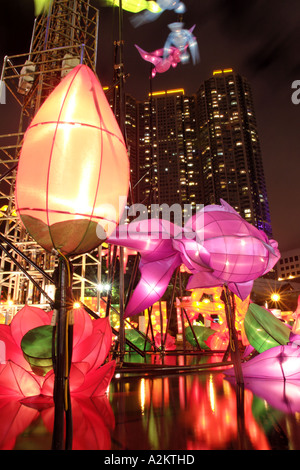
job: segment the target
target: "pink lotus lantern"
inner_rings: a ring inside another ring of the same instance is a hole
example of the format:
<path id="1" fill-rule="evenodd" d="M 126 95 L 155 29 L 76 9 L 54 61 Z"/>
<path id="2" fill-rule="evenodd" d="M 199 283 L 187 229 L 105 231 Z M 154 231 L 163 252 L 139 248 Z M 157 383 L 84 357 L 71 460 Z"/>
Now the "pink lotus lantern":
<path id="1" fill-rule="evenodd" d="M 280 255 L 276 241 L 268 239 L 265 233 L 247 222 L 225 201 L 221 200 L 221 206 L 213 205 L 205 207 L 189 220 L 185 227 L 188 230 L 197 232 L 200 218 L 200 225 L 204 238 L 197 244 L 192 244 L 186 247 L 186 254 L 192 264 L 194 274 L 190 280 L 188 288 L 221 286 L 226 283 L 231 291 L 243 300 L 250 294 L 254 280 L 270 271 L 279 259 Z M 197 274 L 197 265 L 199 270 Z"/>
<path id="2" fill-rule="evenodd" d="M 184 228 L 163 220 L 155 219 L 131 223 L 124 226 L 119 226 L 114 236 L 109 238 L 109 243 L 127 247 L 139 251 L 141 255 L 140 266 L 141 278 L 128 304 L 125 313 L 127 317 L 136 314 L 152 305 L 162 297 L 169 283 L 175 269 L 182 264 L 192 273 L 186 289 L 219 287 L 227 284 L 229 289 L 244 302 L 251 292 L 254 280 L 271 270 L 280 257 L 276 241 L 268 239 L 265 233 L 248 223 L 232 208 L 225 201 L 221 200 L 221 205 L 206 206 L 188 221 Z"/>
<path id="3" fill-rule="evenodd" d="M 98 246 L 110 235 L 117 225 L 127 199 L 129 183 L 129 165 L 126 147 L 122 134 L 100 84 L 94 73 L 86 65 L 78 65 L 60 83 L 42 105 L 26 131 L 19 161 L 16 185 L 16 207 L 18 215 L 32 237 L 44 248 L 50 252 L 53 248 L 67 255 L 87 252 Z M 120 196 L 123 197 L 124 203 L 120 205 Z"/>
<path id="4" fill-rule="evenodd" d="M 52 357 L 51 346 L 51 339 L 47 333 L 47 329 L 52 328 L 50 325 L 52 313 L 47 313 L 38 308 L 26 306 L 15 315 L 10 325 L 0 325 L 0 339 L 5 345 L 6 354 L 0 365 L 0 397 L 14 397 L 32 402 L 36 401 L 48 403 L 52 403 L 54 379 L 54 373 L 52 367 L 48 367 Z M 112 333 L 108 318 L 102 318 L 93 321 L 83 308 L 73 310 L 74 318 L 74 333 L 72 363 L 69 378 L 71 396 L 83 397 L 96 397 L 104 395 L 114 373 L 115 367 L 115 361 L 105 363 L 112 341 Z M 33 348 L 33 337 L 37 341 L 42 340 L 41 348 Z M 35 354 L 26 349 L 26 338 L 31 339 L 27 343 Z M 35 352 L 39 350 L 39 358 Z"/>

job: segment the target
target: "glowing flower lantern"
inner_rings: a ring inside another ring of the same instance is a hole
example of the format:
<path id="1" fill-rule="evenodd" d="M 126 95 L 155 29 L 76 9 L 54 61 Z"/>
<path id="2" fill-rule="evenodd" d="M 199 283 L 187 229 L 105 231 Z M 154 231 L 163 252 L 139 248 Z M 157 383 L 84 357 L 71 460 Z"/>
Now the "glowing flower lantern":
<path id="1" fill-rule="evenodd" d="M 211 287 L 209 288 L 199 288 L 193 289 L 191 296 L 186 298 L 184 304 L 185 307 L 191 309 L 191 315 L 188 317 L 192 320 L 197 317 L 199 313 L 211 320 L 212 320 L 211 315 L 218 315 L 223 321 L 225 318 L 225 310 L 223 301 L 221 299 L 222 287 Z M 235 307 L 235 317 L 237 322 L 239 323 L 244 320 L 249 305 L 250 297 L 249 295 L 245 300 L 241 300 L 238 296 L 234 295 Z"/>
<path id="2" fill-rule="evenodd" d="M 221 205 L 206 206 L 192 217 L 185 226 L 186 230 L 196 233 L 201 232 L 201 238 L 197 244 L 197 238 L 185 246 L 185 253 L 193 269 L 193 274 L 188 284 L 187 289 L 222 286 L 226 283 L 231 291 L 238 296 L 241 300 L 245 300 L 252 290 L 254 280 L 269 272 L 280 258 L 277 241 L 269 240 L 265 233 L 247 222 L 225 201 L 221 200 Z"/>
<path id="3" fill-rule="evenodd" d="M 227 325 L 227 323 L 224 323 L 220 325 L 218 324 L 213 324 L 212 326 L 212 330 L 213 328 L 215 332 L 214 334 L 209 336 L 206 341 L 207 346 L 212 350 L 226 350 L 228 346 L 229 340 L 229 333 Z"/>
<path id="4" fill-rule="evenodd" d="M 0 325 L 0 340 L 6 345 L 6 358 L 0 365 L 0 396 L 20 397 L 19 399 L 38 397 L 41 401 L 44 396 L 46 401 L 52 400 L 54 380 L 54 373 L 48 362 L 49 356 L 49 336 L 47 336 L 48 329 L 52 328 L 50 324 L 52 315 L 38 308 L 26 306 L 15 315 L 10 325 Z M 70 392 L 72 396 L 100 396 L 105 393 L 114 373 L 115 361 L 105 362 L 111 346 L 112 333 L 108 318 L 100 318 L 93 321 L 82 308 L 73 310 L 74 318 L 74 329 L 72 363 L 69 379 L 70 385 Z M 33 341 L 34 336 L 37 342 L 42 339 L 43 347 L 39 344 L 37 349 Z M 41 356 L 35 355 L 38 350 Z"/>
<path id="5" fill-rule="evenodd" d="M 254 280 L 270 271 L 280 257 L 276 241 L 268 239 L 265 233 L 248 223 L 232 208 L 225 201 L 221 200 L 221 206 L 216 205 L 206 206 L 192 217 L 183 228 L 164 220 L 154 219 L 144 220 L 119 226 L 113 236 L 108 239 L 109 243 L 137 250 L 141 255 L 139 267 L 141 274 L 140 280 L 126 308 L 125 315 L 129 316 L 137 314 L 152 305 L 162 297 L 176 268 L 184 264 L 192 274 L 187 285 L 187 290 L 199 288 L 208 288 L 222 286 L 227 283 L 229 290 L 247 304 L 247 298 L 251 292 Z M 242 304 L 241 311 L 245 308 Z"/>
<path id="6" fill-rule="evenodd" d="M 32 237 L 44 248 L 49 251 L 55 249 L 66 255 L 78 254 L 87 252 L 99 245 L 110 235 L 117 225 L 127 199 L 129 183 L 129 165 L 127 151 L 122 134 L 100 84 L 94 73 L 86 65 L 78 65 L 58 85 L 42 105 L 26 131 L 19 161 L 16 184 L 16 210 L 21 220 Z"/>

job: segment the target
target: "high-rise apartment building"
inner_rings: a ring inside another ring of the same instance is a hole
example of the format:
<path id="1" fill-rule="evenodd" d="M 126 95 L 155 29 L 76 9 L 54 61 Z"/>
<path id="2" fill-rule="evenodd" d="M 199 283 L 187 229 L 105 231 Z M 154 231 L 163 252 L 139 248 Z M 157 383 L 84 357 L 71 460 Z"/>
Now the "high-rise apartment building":
<path id="1" fill-rule="evenodd" d="M 197 122 L 199 147 L 201 151 L 202 179 L 204 199 L 203 204 L 219 203 L 221 197 L 238 211 L 242 217 L 255 226 L 263 230 L 270 236 L 272 232 L 262 159 L 252 94 L 248 81 L 231 69 L 215 70 L 212 77 L 205 81 L 200 87 L 196 95 Z"/>
<path id="2" fill-rule="evenodd" d="M 149 206 L 153 204 L 180 204 L 183 210 L 186 203 L 195 208 L 199 205 L 218 204 L 223 199 L 236 209 L 245 220 L 266 232 L 268 236 L 272 236 L 269 208 L 260 145 L 251 89 L 247 80 L 230 69 L 214 71 L 212 77 L 205 81 L 194 95 L 188 97 L 182 89 L 152 92 L 145 101 L 137 101 L 131 96 L 126 96 L 126 129 L 127 143 L 130 153 L 133 201 Z"/>
<path id="3" fill-rule="evenodd" d="M 277 266 L 278 280 L 288 280 L 300 277 L 300 248 L 291 250 L 281 253 L 281 258 Z"/>
<path id="4" fill-rule="evenodd" d="M 138 103 L 138 138 L 139 186 L 138 195 L 139 201 L 146 205 L 153 204 L 161 205 L 165 203 L 169 205 L 180 204 L 183 210 L 186 203 L 194 207 L 202 202 L 199 152 L 198 148 L 196 130 L 195 97 L 186 96 L 183 89 L 175 89 L 150 93 L 148 101 Z"/>

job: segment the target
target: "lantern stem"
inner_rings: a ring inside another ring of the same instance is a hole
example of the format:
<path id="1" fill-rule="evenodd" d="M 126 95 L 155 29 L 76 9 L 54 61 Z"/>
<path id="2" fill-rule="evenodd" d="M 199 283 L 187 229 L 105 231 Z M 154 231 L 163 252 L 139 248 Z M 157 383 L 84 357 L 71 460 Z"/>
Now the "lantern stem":
<path id="1" fill-rule="evenodd" d="M 222 293 L 221 298 L 225 305 L 225 309 L 226 317 L 229 333 L 229 348 L 234 366 L 236 380 L 239 385 L 243 385 L 244 383 L 242 370 L 241 365 L 241 360 L 239 350 L 238 340 L 236 331 L 235 326 L 235 311 L 234 306 L 231 302 L 231 293 L 230 293 L 227 285 L 224 285 Z"/>
<path id="2" fill-rule="evenodd" d="M 119 335 L 120 355 L 120 362 L 122 363 L 124 358 L 125 348 L 125 334 L 124 311 L 124 248 L 120 246 L 119 249 L 119 262 L 120 260 L 119 267 L 119 293 L 120 315 L 120 322 Z"/>
<path id="3" fill-rule="evenodd" d="M 69 374 L 73 344 L 73 327 L 70 323 L 70 313 L 72 309 L 71 298 L 71 288 L 72 282 L 70 264 L 66 257 L 61 256 L 59 260 L 58 269 L 58 282 L 55 295 L 56 317 L 56 321 L 54 329 L 56 350 L 54 353 L 55 358 L 54 365 L 54 372 L 55 376 L 53 396 L 55 408 L 54 419 L 54 424 L 52 442 L 52 449 L 57 450 L 70 449 L 72 445 L 72 422 L 71 407 L 69 385 Z M 65 417 L 66 419 L 66 441 L 64 445 L 64 439 Z"/>

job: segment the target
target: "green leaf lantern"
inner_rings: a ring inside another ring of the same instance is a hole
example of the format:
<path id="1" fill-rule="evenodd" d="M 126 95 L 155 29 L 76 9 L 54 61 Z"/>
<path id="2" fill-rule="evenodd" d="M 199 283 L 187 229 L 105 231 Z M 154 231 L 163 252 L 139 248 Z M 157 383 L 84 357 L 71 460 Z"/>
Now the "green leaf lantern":
<path id="1" fill-rule="evenodd" d="M 215 333 L 215 330 L 212 329 L 207 327 L 198 325 L 194 325 L 193 328 L 195 335 L 197 338 L 199 345 L 202 349 L 210 349 L 205 342 L 209 337 Z M 197 344 L 192 331 L 190 327 L 186 327 L 185 332 L 186 340 L 193 346 L 197 346 Z"/>
<path id="2" fill-rule="evenodd" d="M 288 343 L 291 330 L 268 310 L 251 302 L 245 316 L 244 325 L 247 338 L 250 344 L 260 353 L 276 346 L 280 345 L 284 345 Z"/>
<path id="3" fill-rule="evenodd" d="M 21 347 L 24 356 L 30 365 L 32 370 L 36 375 L 43 376 L 53 368 L 52 355 L 52 345 L 53 327 L 50 325 L 44 325 L 30 330 L 26 333 L 22 339 L 21 343 Z"/>

